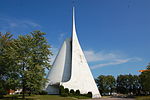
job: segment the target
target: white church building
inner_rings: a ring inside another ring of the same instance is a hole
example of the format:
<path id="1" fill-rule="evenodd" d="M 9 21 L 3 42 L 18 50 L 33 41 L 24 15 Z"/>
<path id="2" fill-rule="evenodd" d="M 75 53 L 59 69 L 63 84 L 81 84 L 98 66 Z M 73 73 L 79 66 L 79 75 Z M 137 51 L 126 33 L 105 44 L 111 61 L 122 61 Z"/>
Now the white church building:
<path id="1" fill-rule="evenodd" d="M 75 20 L 75 12 L 73 7 L 72 30 L 72 36 L 71 38 L 67 38 L 63 43 L 53 63 L 52 67 L 49 72 L 47 77 L 48 81 L 48 82 L 46 85 L 46 90 L 48 93 L 49 94 L 59 94 L 59 86 L 61 85 L 65 87 L 63 88 L 68 88 L 69 90 L 73 89 L 74 91 L 79 90 L 81 94 L 85 94 L 89 92 L 92 92 L 92 98 L 100 98 L 101 96 L 98 89 L 88 64 L 86 59 L 82 50 L 76 33 Z"/>

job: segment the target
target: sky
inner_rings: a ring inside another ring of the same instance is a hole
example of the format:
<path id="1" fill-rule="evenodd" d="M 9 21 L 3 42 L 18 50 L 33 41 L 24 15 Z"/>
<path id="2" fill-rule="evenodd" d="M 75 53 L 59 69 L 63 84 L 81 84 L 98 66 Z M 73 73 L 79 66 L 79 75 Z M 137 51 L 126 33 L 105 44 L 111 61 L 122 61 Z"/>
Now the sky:
<path id="1" fill-rule="evenodd" d="M 82 48 L 94 77 L 96 78 L 100 75 L 112 75 L 116 77 L 121 74 L 132 74 L 137 75 L 141 74 L 137 71 L 147 68 L 146 67 L 150 61 L 150 4 L 150 0 L 74 0 L 77 34 Z M 0 0 L 0 32 L 11 32 L 16 37 L 19 35 L 29 34 L 31 32 L 35 30 L 39 30 L 46 33 L 46 37 L 48 41 L 48 43 L 52 46 L 52 50 L 55 55 L 50 58 L 54 59 L 65 38 L 71 37 L 72 21 L 72 9 L 73 5 L 72 0 Z"/>

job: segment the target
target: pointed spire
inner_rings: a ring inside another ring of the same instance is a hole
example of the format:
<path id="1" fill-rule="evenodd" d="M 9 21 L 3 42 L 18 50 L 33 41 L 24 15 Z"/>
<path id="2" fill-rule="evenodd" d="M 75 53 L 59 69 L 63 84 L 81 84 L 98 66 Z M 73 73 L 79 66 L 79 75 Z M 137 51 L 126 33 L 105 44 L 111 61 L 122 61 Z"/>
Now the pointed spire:
<path id="1" fill-rule="evenodd" d="M 75 20 L 75 7 L 73 7 L 73 14 L 72 18 L 73 16 L 72 21 L 72 34 L 76 33 Z"/>

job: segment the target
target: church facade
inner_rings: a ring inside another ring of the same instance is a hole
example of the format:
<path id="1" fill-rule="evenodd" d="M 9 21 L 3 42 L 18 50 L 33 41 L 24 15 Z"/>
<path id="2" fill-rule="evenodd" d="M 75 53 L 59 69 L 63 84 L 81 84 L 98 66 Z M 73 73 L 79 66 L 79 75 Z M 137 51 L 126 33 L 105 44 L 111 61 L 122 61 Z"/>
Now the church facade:
<path id="1" fill-rule="evenodd" d="M 76 33 L 75 20 L 75 14 L 74 9 L 73 7 L 72 30 L 72 36 L 71 38 L 67 38 L 62 45 L 59 51 L 49 72 L 47 78 L 49 80 L 47 84 L 46 85 L 46 90 L 48 93 L 49 94 L 58 94 L 59 92 L 59 86 L 61 85 L 65 87 L 63 88 L 67 88 L 70 90 L 72 89 L 76 91 L 76 90 L 80 90 L 81 95 L 82 94 L 85 94 L 89 92 L 92 92 L 92 97 L 95 98 L 100 98 L 101 96 L 98 89 L 94 79 L 91 72 L 88 64 L 81 47 Z"/>

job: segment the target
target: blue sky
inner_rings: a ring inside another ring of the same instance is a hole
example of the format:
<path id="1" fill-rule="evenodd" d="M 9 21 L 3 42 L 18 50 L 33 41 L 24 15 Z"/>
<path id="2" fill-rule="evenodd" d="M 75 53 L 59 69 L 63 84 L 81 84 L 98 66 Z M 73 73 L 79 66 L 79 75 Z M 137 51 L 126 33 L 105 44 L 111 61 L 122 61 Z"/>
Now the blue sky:
<path id="1" fill-rule="evenodd" d="M 87 59 L 93 74 L 95 78 L 96 77 L 101 74 L 106 75 L 112 75 L 116 76 L 120 74 L 140 74 L 137 70 L 145 69 L 146 65 L 150 62 L 150 6 L 150 0 L 75 0 L 76 22 L 77 32 L 79 40 Z M 0 31 L 4 32 L 8 31 L 14 34 L 15 37 L 22 34 L 26 34 L 32 31 L 36 30 L 40 30 L 47 33 L 46 37 L 53 48 L 52 49 L 55 55 L 56 55 L 64 39 L 71 36 L 72 16 L 72 0 L 0 0 Z M 51 58 L 54 59 L 54 57 Z"/>

